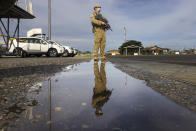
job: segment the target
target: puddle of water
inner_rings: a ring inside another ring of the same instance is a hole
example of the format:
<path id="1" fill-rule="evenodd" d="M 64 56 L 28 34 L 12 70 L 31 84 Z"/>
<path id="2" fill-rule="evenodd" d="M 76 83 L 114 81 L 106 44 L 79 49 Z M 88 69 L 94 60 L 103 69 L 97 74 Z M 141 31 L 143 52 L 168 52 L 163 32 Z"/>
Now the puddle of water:
<path id="1" fill-rule="evenodd" d="M 55 130 L 53 131 L 62 130 L 116 130 L 125 131 L 134 130 L 141 131 L 145 130 L 154 131 L 186 131 L 194 131 L 196 128 L 196 115 L 185 108 L 180 106 L 148 87 L 146 85 L 145 81 L 139 80 L 129 76 L 117 69 L 110 63 L 94 63 L 92 60 L 91 62 L 69 67 L 65 69 L 65 70 L 40 84 L 42 87 L 38 94 L 30 94 L 31 97 L 37 100 L 39 104 L 36 106 L 31 106 L 28 110 L 24 112 L 22 117 L 15 123 L 15 127 L 9 129 L 12 130 L 28 131 L 43 130 Z"/>

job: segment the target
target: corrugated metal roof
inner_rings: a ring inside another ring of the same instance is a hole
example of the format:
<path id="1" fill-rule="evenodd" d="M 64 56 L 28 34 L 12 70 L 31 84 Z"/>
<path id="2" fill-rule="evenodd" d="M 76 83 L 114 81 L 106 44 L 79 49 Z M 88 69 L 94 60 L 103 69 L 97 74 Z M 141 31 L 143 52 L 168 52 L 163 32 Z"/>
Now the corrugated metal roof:
<path id="1" fill-rule="evenodd" d="M 28 19 L 32 19 L 36 17 L 30 14 L 30 13 L 15 5 L 12 7 L 6 12 L 2 14 L 0 14 L 0 18 L 15 18 Z"/>

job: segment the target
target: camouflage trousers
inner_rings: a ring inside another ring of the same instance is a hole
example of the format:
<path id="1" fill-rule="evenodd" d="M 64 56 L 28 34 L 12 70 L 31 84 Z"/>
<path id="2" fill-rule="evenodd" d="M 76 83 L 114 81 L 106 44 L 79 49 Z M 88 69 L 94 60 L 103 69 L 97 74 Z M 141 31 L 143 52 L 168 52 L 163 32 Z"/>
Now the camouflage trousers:
<path id="1" fill-rule="evenodd" d="M 95 42 L 94 49 L 94 57 L 98 57 L 98 54 L 100 48 L 100 51 L 101 57 L 105 57 L 105 52 L 104 54 L 105 49 L 106 39 L 105 31 L 100 31 L 102 32 L 95 32 L 94 37 L 94 44 Z"/>
<path id="2" fill-rule="evenodd" d="M 95 80 L 94 78 L 95 82 L 94 81 L 95 85 L 94 92 L 96 94 L 98 94 L 106 90 L 106 77 L 105 66 L 105 62 L 101 62 L 101 64 L 100 69 L 98 63 L 99 62 L 94 62 L 94 70 Z"/>
<path id="3" fill-rule="evenodd" d="M 106 90 L 106 79 L 105 66 L 105 62 L 102 62 L 99 70 L 99 67 L 98 62 L 94 62 L 94 72 L 95 78 L 94 80 L 95 86 L 93 90 L 93 95 L 92 104 L 93 108 L 101 108 L 103 105 L 98 104 L 102 101 L 103 101 L 104 97 L 103 94 Z"/>

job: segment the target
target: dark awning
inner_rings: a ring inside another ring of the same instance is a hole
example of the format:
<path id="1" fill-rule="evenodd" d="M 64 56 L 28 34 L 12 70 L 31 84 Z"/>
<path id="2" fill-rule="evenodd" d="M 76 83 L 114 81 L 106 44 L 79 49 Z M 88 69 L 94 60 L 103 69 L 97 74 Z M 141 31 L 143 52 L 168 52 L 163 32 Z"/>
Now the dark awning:
<path id="1" fill-rule="evenodd" d="M 0 12 L 0 18 L 15 18 L 28 19 L 32 19 L 36 17 L 34 16 L 28 12 L 19 7 L 15 5 L 14 6 L 9 9 L 9 10 L 2 14 Z"/>

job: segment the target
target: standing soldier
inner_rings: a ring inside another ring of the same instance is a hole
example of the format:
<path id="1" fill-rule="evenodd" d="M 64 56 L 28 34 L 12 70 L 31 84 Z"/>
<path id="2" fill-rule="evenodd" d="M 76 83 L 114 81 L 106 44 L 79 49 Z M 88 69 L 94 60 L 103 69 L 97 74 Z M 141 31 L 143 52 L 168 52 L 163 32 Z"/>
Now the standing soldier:
<path id="1" fill-rule="evenodd" d="M 103 28 L 106 24 L 106 23 L 102 21 L 97 19 L 96 16 L 98 16 L 98 15 L 102 17 L 104 20 L 104 17 L 100 14 L 101 8 L 102 7 L 98 4 L 97 3 L 94 7 L 94 12 L 95 13 L 91 14 L 90 18 L 91 16 L 92 27 L 93 25 L 94 41 L 95 42 L 94 49 L 94 60 L 97 61 L 98 61 L 98 52 L 100 48 L 100 50 L 101 58 L 104 59 L 106 59 L 104 51 L 105 49 L 106 38 L 105 31 L 107 29 Z"/>

